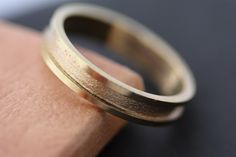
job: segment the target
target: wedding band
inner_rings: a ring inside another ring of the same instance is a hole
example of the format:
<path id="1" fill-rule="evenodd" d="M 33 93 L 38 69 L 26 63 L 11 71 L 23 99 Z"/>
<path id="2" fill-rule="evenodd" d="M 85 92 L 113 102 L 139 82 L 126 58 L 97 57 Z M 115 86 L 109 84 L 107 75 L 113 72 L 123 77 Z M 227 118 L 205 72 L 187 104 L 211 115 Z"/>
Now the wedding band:
<path id="1" fill-rule="evenodd" d="M 152 125 L 167 123 L 175 120 L 181 116 L 185 104 L 194 96 L 196 88 L 193 76 L 189 68 L 185 62 L 177 53 L 174 49 L 169 46 L 166 42 L 153 32 L 135 21 L 125 16 L 105 8 L 99 6 L 88 4 L 72 4 L 61 7 L 57 9 L 52 18 L 49 27 L 45 30 L 43 52 L 43 56 L 44 60 L 55 75 L 69 87 L 76 92 L 86 94 L 90 100 L 103 109 L 113 114 L 129 121 Z M 106 46 L 127 59 L 131 62 L 153 81 L 160 91 L 161 95 L 150 93 L 137 89 L 126 84 L 109 75 L 84 57 L 80 50 L 76 49 L 68 37 L 68 33 L 73 33 L 80 35 L 92 37 L 100 41 Z"/>

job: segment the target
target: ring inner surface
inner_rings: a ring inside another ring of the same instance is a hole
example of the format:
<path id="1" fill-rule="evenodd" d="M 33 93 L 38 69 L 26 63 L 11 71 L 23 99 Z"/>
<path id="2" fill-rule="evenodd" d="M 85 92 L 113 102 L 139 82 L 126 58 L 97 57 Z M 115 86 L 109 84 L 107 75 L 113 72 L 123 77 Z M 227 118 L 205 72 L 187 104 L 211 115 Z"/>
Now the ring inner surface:
<path id="1" fill-rule="evenodd" d="M 172 59 L 163 57 L 159 54 L 158 50 L 154 49 L 149 43 L 144 41 L 140 36 L 139 31 L 134 30 L 124 26 L 115 23 L 111 23 L 102 20 L 87 16 L 77 16 L 72 16 L 65 19 L 64 24 L 65 31 L 67 34 L 75 34 L 79 36 L 84 36 L 99 41 L 112 50 L 122 57 L 129 60 L 143 75 L 147 76 L 148 79 L 152 81 L 157 88 L 159 93 L 155 93 L 151 92 L 153 94 L 169 95 L 173 95 L 177 94 L 181 92 L 183 88 L 183 80 L 178 73 L 176 69 L 172 64 Z"/>

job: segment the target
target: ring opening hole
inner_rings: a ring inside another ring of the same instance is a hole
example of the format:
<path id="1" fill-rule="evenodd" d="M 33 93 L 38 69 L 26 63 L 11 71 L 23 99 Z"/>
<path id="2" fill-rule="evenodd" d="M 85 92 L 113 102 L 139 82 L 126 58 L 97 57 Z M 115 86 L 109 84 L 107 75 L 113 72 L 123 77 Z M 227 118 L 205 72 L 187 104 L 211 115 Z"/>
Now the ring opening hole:
<path id="1" fill-rule="evenodd" d="M 68 37 L 74 46 L 80 50 L 80 52 L 84 52 L 84 48 L 91 50 L 99 54 L 119 63 L 128 67 L 136 72 L 141 75 L 144 81 L 145 87 L 145 91 L 153 94 L 166 95 L 172 95 L 177 93 L 181 91 L 182 86 L 181 79 L 175 73 L 171 67 L 166 61 L 156 55 L 151 49 L 146 46 L 132 33 L 122 28 L 116 27 L 102 21 L 88 17 L 79 16 L 73 17 L 73 16 L 66 19 L 64 23 L 65 30 Z M 107 71 L 93 60 L 88 59 L 94 64 L 109 74 L 109 72 Z"/>

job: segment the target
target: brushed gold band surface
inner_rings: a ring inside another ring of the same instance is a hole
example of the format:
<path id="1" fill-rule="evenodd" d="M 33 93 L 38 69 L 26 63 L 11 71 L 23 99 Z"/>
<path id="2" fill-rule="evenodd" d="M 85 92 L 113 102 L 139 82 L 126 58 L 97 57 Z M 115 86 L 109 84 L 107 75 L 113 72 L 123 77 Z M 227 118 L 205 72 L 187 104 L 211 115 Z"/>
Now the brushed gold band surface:
<path id="1" fill-rule="evenodd" d="M 90 100 L 105 110 L 122 118 L 135 122 L 152 125 L 174 121 L 182 114 L 185 104 L 194 96 L 196 88 L 193 76 L 187 65 L 181 57 L 165 42 L 158 36 L 140 24 L 125 16 L 105 8 L 93 5 L 85 4 L 73 4 L 61 7 L 54 13 L 49 26 L 46 30 L 44 37 L 43 56 L 44 60 L 55 75 L 69 87 L 76 92 L 86 94 Z M 145 92 L 132 87 L 110 76 L 92 63 L 82 55 L 81 50 L 76 49 L 68 38 L 67 33 L 75 33 L 79 35 L 85 35 L 93 37 L 99 40 L 120 55 L 129 59 L 137 67 L 145 73 L 157 85 L 160 90 L 161 95 Z"/>

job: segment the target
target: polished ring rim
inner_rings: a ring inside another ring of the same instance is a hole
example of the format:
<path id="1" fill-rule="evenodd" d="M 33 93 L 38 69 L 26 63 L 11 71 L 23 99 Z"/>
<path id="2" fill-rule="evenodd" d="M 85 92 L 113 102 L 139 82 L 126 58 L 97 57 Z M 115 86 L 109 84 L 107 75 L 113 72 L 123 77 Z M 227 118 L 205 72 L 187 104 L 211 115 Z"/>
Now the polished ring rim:
<path id="1" fill-rule="evenodd" d="M 193 76 L 187 65 L 183 59 L 163 40 L 159 36 L 155 35 L 149 30 L 145 27 L 131 19 L 126 17 L 125 16 L 105 8 L 93 5 L 83 4 L 74 4 L 68 5 L 62 7 L 57 10 L 52 19 L 49 28 L 49 32 L 52 31 L 62 39 L 61 44 L 68 49 L 73 53 L 78 51 L 73 45 L 68 38 L 65 32 L 63 24 L 65 19 L 72 15 L 79 15 L 80 13 L 87 14 L 91 14 L 90 9 L 99 14 L 95 15 L 104 18 L 108 15 L 106 14 L 109 13 L 109 17 L 115 17 L 123 20 L 124 21 L 128 21 L 129 24 L 133 26 L 134 25 L 143 31 L 156 40 L 158 40 L 161 45 L 168 50 L 173 58 L 177 59 L 177 63 L 181 63 L 182 68 L 184 69 L 186 81 L 189 84 L 185 90 L 185 96 L 180 100 L 177 99 L 176 96 L 162 96 L 145 92 L 127 85 L 110 76 L 97 67 L 88 60 L 80 53 L 75 53 L 74 57 L 78 57 L 79 59 L 83 61 L 83 64 L 89 65 L 90 68 L 97 73 L 108 80 L 112 83 L 128 91 L 129 95 L 131 92 L 146 98 L 157 100 L 160 102 L 163 102 L 170 106 L 174 108 L 170 110 L 178 108 L 182 108 L 182 104 L 183 105 L 194 96 L 196 89 L 195 81 Z M 155 123 L 158 122 L 162 122 L 171 121 L 176 119 L 182 114 L 182 110 L 172 118 L 163 118 L 163 120 L 156 118 L 156 120 L 144 119 L 140 119 L 142 121 L 150 121 Z M 47 58 L 43 60 L 47 61 L 53 58 L 49 57 L 44 57 Z M 69 88 L 74 88 L 74 85 L 70 85 Z M 46 45 L 48 45 L 48 41 L 46 39 Z M 135 117 L 132 114 L 128 116 Z M 136 115 L 135 119 L 139 119 Z M 47 53 L 51 53 L 48 50 Z M 66 78 L 60 79 L 62 80 Z M 55 59 L 54 62 L 55 65 Z M 52 69 L 54 68 L 49 68 Z"/>

